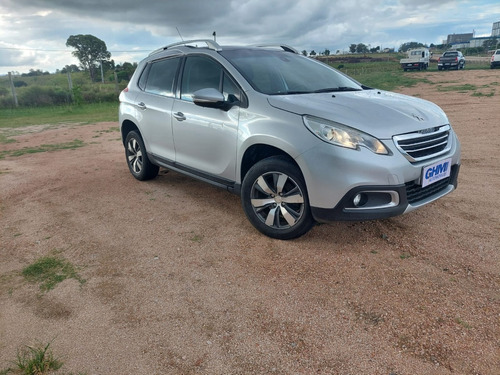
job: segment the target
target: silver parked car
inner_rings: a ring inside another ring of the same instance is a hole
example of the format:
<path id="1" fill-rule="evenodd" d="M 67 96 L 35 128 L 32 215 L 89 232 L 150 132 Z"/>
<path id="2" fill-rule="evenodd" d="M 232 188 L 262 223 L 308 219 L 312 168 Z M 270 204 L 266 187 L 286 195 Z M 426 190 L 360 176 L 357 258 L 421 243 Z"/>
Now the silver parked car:
<path id="1" fill-rule="evenodd" d="M 303 235 L 317 222 L 387 218 L 411 211 L 452 192 L 456 187 L 460 164 L 460 144 L 444 112 L 435 104 L 416 98 L 366 87 L 338 71 L 313 59 L 302 56 L 290 46 L 222 47 L 209 39 L 172 44 L 153 52 L 139 64 L 128 86 L 120 95 L 119 119 L 127 163 L 132 175 L 140 181 L 157 177 L 159 167 L 171 169 L 224 188 L 241 196 L 242 206 L 249 220 L 259 231 L 272 238 L 289 239 Z"/>

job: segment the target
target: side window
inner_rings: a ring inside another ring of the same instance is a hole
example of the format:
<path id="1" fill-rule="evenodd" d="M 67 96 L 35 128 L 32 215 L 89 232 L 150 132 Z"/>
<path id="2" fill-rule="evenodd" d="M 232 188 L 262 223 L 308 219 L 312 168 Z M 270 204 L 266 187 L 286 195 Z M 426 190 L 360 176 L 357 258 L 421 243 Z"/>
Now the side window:
<path id="1" fill-rule="evenodd" d="M 174 83 L 180 60 L 180 58 L 171 58 L 153 62 L 149 70 L 149 74 L 147 74 L 147 80 L 145 88 L 145 91 L 150 93 L 172 97 L 174 96 L 173 87 L 174 89 Z"/>
<path id="2" fill-rule="evenodd" d="M 192 101 L 192 95 L 195 91 L 206 88 L 214 88 L 220 91 L 221 84 L 222 68 L 218 63 L 208 58 L 201 56 L 191 56 L 186 59 L 184 68 L 181 86 L 181 99 L 189 101 Z"/>
<path id="3" fill-rule="evenodd" d="M 146 86 L 146 82 L 151 64 L 147 64 L 145 68 L 141 74 L 138 84 L 139 88 L 144 91 Z"/>
<path id="4" fill-rule="evenodd" d="M 223 93 L 225 101 L 230 102 L 228 103 L 233 103 L 237 101 L 241 101 L 241 93 L 239 88 L 229 76 L 225 73 L 224 72 L 223 81 Z"/>

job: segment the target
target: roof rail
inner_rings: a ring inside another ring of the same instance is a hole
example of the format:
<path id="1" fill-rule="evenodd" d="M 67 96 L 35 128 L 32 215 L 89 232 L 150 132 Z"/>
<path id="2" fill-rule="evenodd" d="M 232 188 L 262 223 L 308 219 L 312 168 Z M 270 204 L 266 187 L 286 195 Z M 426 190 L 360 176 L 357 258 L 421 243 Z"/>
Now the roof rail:
<path id="1" fill-rule="evenodd" d="M 157 53 L 168 49 L 177 46 L 187 45 L 195 43 L 205 43 L 209 49 L 216 51 L 221 51 L 222 49 L 220 45 L 214 41 L 209 39 L 197 39 L 195 40 L 191 40 L 183 41 L 171 44 L 168 45 L 158 49 L 150 53 L 150 56 Z"/>
<path id="2" fill-rule="evenodd" d="M 284 44 L 260 44 L 255 46 L 255 47 L 264 48 L 280 48 L 287 52 L 291 52 L 296 54 L 300 54 L 299 51 L 292 47 Z"/>

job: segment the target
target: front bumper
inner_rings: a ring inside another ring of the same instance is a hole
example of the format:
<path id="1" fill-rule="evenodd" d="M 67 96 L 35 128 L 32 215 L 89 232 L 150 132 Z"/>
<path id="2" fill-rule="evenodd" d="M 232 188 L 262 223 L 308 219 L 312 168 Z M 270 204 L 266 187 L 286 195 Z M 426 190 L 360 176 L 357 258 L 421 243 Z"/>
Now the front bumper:
<path id="1" fill-rule="evenodd" d="M 413 181 L 405 184 L 381 186 L 358 186 L 347 192 L 334 209 L 328 209 L 317 207 L 311 207 L 313 217 L 319 222 L 344 221 L 355 221 L 379 219 L 387 218 L 400 215 L 411 211 L 440 198 L 450 193 L 457 188 L 460 164 L 453 165 L 449 177 L 423 188 Z M 363 206 L 356 207 L 353 202 L 355 197 L 361 194 L 366 197 Z"/>
<path id="2" fill-rule="evenodd" d="M 438 67 L 445 68 L 443 69 L 450 68 L 454 68 L 460 65 L 460 63 L 458 62 L 452 62 L 448 63 L 438 63 Z"/>

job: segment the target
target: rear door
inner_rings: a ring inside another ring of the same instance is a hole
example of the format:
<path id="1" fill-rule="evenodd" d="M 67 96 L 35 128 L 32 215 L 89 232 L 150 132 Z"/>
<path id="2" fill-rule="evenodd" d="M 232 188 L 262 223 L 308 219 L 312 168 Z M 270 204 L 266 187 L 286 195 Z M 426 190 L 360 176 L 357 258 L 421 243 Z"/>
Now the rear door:
<path id="1" fill-rule="evenodd" d="M 139 122 L 144 141 L 149 152 L 164 159 L 173 161 L 175 158 L 175 153 L 172 130 L 172 120 L 171 115 L 174 102 L 174 93 L 175 81 L 181 61 L 181 57 L 174 57 L 154 61 L 149 64 L 142 74 L 139 83 L 141 90 L 135 101 L 141 115 Z"/>

